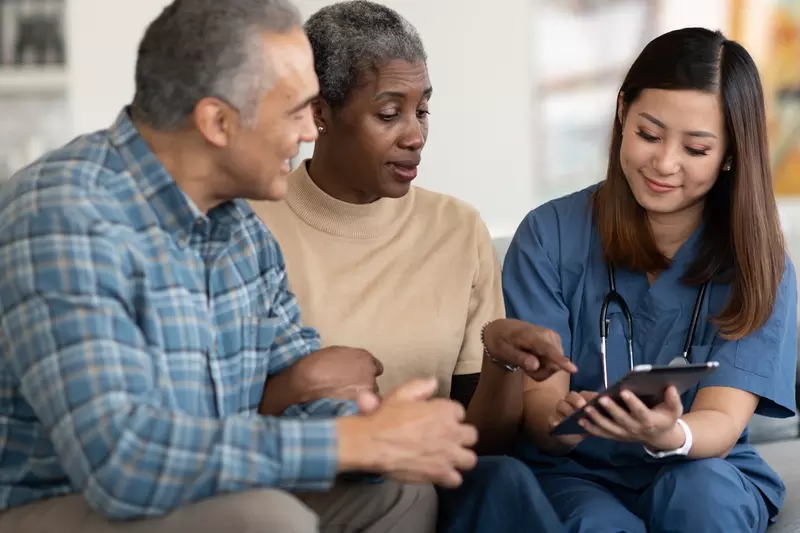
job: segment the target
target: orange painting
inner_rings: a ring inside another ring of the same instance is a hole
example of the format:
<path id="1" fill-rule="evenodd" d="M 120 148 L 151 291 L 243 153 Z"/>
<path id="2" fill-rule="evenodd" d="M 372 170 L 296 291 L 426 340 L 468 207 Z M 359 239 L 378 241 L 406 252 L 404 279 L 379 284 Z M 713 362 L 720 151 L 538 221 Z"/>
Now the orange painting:
<path id="1" fill-rule="evenodd" d="M 764 51 L 757 58 L 764 86 L 768 117 L 769 139 L 775 191 L 777 196 L 800 196 L 800 2 L 796 0 L 772 0 L 768 17 L 763 18 L 766 31 L 755 32 L 765 41 L 757 47 Z M 748 10 L 739 5 L 739 20 L 735 20 L 734 29 L 743 30 L 739 24 L 747 19 Z M 752 44 L 743 39 L 743 45 Z"/>

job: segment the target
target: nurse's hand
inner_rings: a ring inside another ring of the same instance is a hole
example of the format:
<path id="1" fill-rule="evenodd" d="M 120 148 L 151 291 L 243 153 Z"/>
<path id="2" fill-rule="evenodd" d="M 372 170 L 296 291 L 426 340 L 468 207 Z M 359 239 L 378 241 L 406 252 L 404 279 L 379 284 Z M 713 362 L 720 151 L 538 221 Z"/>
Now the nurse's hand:
<path id="1" fill-rule="evenodd" d="M 625 409 L 606 396 L 598 401 L 609 416 L 605 416 L 595 409 L 591 408 L 586 410 L 590 418 L 580 421 L 583 428 L 590 434 L 597 437 L 624 442 L 637 442 L 655 449 L 662 447 L 658 444 L 675 429 L 678 419 L 683 413 L 683 406 L 676 388 L 672 386 L 665 391 L 665 399 L 663 403 L 650 409 L 633 393 L 629 391 L 622 391 L 621 396 L 625 404 Z"/>
<path id="2" fill-rule="evenodd" d="M 574 374 L 578 368 L 564 355 L 560 336 L 552 330 L 514 319 L 498 319 L 487 325 L 484 331 L 484 341 L 489 354 L 494 358 L 506 364 L 520 367 L 528 376 L 537 381 L 544 381 L 556 372 L 563 370 Z"/>
<path id="3" fill-rule="evenodd" d="M 582 408 L 589 402 L 596 397 L 598 393 L 590 391 L 576 392 L 572 391 L 563 399 L 556 404 L 555 414 L 549 417 L 549 424 L 551 430 L 558 426 L 562 421 L 570 416 L 576 411 Z M 571 450 L 588 436 L 584 434 L 582 435 L 561 435 L 552 437 L 555 441 L 561 444 L 564 448 L 564 452 Z"/>

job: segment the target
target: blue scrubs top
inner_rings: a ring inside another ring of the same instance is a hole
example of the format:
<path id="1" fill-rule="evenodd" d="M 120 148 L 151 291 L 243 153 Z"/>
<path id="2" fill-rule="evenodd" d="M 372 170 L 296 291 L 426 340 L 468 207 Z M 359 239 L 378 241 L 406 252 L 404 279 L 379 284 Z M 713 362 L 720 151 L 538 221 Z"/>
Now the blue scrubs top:
<path id="1" fill-rule="evenodd" d="M 602 256 L 602 246 L 591 212 L 591 195 L 596 185 L 540 206 L 529 214 L 517 230 L 504 261 L 503 288 L 508 316 L 552 329 L 561 336 L 564 351 L 579 368 L 570 382 L 571 391 L 603 390 L 599 318 L 602 301 L 609 290 L 607 268 Z M 787 257 L 785 274 L 779 287 L 773 314 L 762 328 L 739 341 L 724 341 L 708 318 L 722 309 L 729 294 L 729 285 L 711 284 L 706 294 L 690 354 L 690 362 L 720 361 L 720 367 L 682 398 L 687 413 L 699 387 L 724 386 L 745 390 L 761 397 L 756 413 L 777 418 L 794 416 L 796 367 L 798 358 L 797 327 L 797 294 L 795 270 Z M 616 268 L 616 287 L 629 306 L 634 321 L 634 364 L 666 364 L 681 354 L 699 289 L 679 283 L 699 244 L 701 228 L 677 251 L 671 267 L 650 286 L 645 274 Z M 640 444 L 622 443 L 589 437 L 564 458 L 541 453 L 533 444 L 523 443 L 519 454 L 539 473 L 561 474 L 596 480 L 607 487 L 642 490 L 651 484 L 664 461 L 649 457 Z M 781 507 L 785 492 L 784 483 L 748 443 L 747 429 L 726 459 L 736 466 L 763 492 L 775 511 Z M 611 322 L 607 347 L 610 384 L 629 371 L 624 318 L 616 304 L 611 304 L 607 313 Z"/>

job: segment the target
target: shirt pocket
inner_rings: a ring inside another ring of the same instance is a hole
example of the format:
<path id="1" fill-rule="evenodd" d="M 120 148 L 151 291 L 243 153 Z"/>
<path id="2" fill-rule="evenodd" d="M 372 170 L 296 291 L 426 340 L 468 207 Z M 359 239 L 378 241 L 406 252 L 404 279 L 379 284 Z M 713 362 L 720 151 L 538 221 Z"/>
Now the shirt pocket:
<path id="1" fill-rule="evenodd" d="M 780 350 L 778 337 L 763 329 L 737 341 L 724 341 L 729 344 L 726 348 L 734 353 L 733 358 L 733 363 L 736 368 L 765 378 L 771 378 L 775 377 L 777 361 L 780 356 Z"/>

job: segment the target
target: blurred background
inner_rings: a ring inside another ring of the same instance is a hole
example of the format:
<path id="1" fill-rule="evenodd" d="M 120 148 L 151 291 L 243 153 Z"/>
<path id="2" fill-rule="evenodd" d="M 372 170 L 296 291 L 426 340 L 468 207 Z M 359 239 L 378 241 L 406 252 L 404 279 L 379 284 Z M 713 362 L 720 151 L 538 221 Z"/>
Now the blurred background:
<path id="1" fill-rule="evenodd" d="M 745 44 L 760 65 L 767 93 L 776 190 L 791 248 L 800 252 L 800 0 L 455 0 L 384 0 L 419 28 L 428 50 L 430 74 L 435 88 L 429 136 L 418 185 L 454 195 L 478 207 L 495 238 L 508 237 L 528 210 L 549 199 L 602 179 L 616 93 L 627 67 L 648 40 L 665 31 L 694 24 L 720 30 Z M 0 179 L 77 134 L 108 126 L 132 95 L 136 47 L 145 26 L 169 0 L 0 0 Z M 296 0 L 306 16 L 330 1 Z M 301 157 L 311 153 L 304 147 Z"/>

